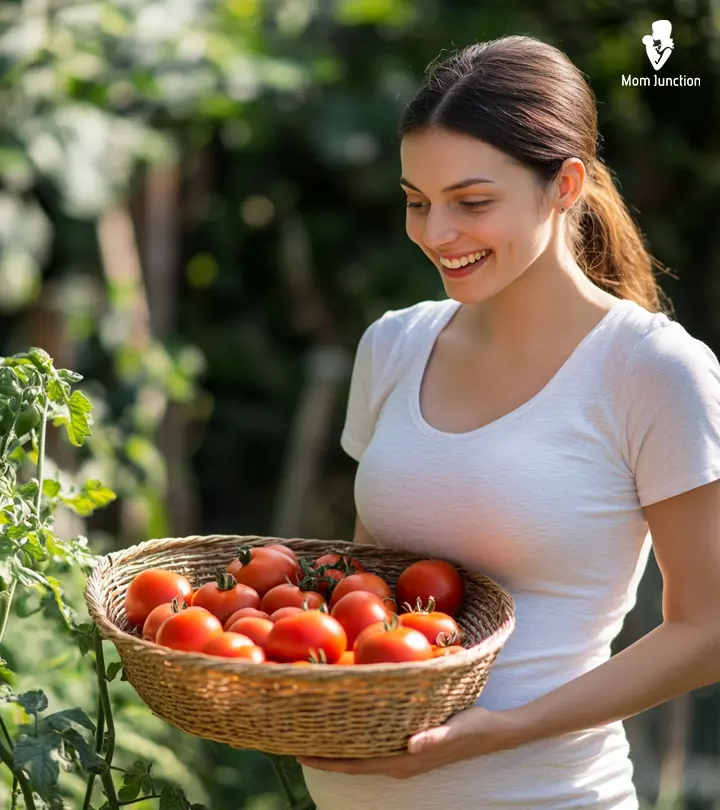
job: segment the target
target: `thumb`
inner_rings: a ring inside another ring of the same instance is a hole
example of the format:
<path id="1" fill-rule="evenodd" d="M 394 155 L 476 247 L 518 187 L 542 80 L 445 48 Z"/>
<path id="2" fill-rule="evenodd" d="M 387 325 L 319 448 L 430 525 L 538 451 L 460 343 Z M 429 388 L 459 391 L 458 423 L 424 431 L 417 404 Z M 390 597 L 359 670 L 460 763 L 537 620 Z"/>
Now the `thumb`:
<path id="1" fill-rule="evenodd" d="M 452 730 L 446 725 L 436 727 L 423 732 L 413 735 L 408 742 L 408 752 L 412 754 L 416 754 L 423 750 L 432 746 L 443 742 Z"/>

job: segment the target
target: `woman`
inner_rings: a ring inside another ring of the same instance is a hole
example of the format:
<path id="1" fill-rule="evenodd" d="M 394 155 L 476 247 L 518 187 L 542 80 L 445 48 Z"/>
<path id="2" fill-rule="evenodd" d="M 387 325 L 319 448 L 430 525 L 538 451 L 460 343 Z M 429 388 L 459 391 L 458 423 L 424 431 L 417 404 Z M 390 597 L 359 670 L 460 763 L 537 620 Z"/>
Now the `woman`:
<path id="1" fill-rule="evenodd" d="M 515 598 L 517 624 L 476 705 L 435 729 L 411 737 L 406 754 L 363 760 L 301 759 L 308 788 L 319 810 L 420 810 L 426 808 L 631 810 L 638 807 L 622 719 L 720 678 L 720 368 L 713 352 L 663 313 L 649 254 L 596 150 L 596 112 L 593 97 L 581 74 L 561 52 L 532 38 L 513 36 L 467 48 L 433 68 L 400 122 L 403 187 L 407 193 L 407 234 L 440 271 L 448 298 L 388 312 L 365 331 L 356 354 L 342 447 L 359 462 L 355 491 L 358 516 L 355 540 L 448 558 L 497 579 Z M 634 601 L 652 540 L 664 581 L 662 626 L 611 659 L 610 646 Z"/>

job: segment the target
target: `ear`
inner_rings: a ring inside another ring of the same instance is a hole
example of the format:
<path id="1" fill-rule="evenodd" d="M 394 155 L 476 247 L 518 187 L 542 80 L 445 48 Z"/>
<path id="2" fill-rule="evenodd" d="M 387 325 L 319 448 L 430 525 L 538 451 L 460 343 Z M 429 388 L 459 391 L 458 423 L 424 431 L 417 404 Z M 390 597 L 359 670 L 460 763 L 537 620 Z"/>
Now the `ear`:
<path id="1" fill-rule="evenodd" d="M 557 190 L 557 199 L 555 204 L 558 210 L 561 206 L 567 212 L 581 194 L 586 180 L 586 169 L 584 163 L 578 158 L 568 158 L 564 162 L 556 178 Z"/>

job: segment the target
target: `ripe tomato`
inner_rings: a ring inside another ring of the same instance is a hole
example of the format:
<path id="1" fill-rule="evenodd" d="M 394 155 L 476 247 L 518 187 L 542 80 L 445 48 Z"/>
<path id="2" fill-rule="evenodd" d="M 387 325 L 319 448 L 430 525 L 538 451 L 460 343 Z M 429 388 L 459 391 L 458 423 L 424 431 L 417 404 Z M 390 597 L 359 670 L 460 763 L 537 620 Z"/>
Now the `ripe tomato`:
<path id="1" fill-rule="evenodd" d="M 445 647 L 441 646 L 434 649 L 433 653 L 435 658 L 442 657 L 460 652 L 464 650 L 465 648 L 459 645 L 451 645 Z"/>
<path id="2" fill-rule="evenodd" d="M 318 609 L 322 605 L 326 604 L 326 600 L 318 592 L 301 590 L 298 586 L 286 583 L 275 586 L 264 595 L 260 604 L 260 609 L 271 615 L 280 608 L 290 606 L 302 608 L 307 601 L 308 609 Z"/>
<path id="3" fill-rule="evenodd" d="M 261 548 L 263 548 L 279 552 L 284 554 L 296 564 L 298 560 L 296 553 L 291 549 L 289 547 L 282 544 L 270 544 Z"/>
<path id="4" fill-rule="evenodd" d="M 181 609 L 179 604 L 175 602 L 177 606 L 177 611 L 172 603 L 165 603 L 154 608 L 148 615 L 143 625 L 142 629 L 143 639 L 150 641 L 155 642 L 158 629 L 163 622 L 170 616 L 177 612 Z"/>
<path id="5" fill-rule="evenodd" d="M 435 601 L 435 609 L 454 617 L 461 607 L 464 594 L 464 585 L 460 574 L 450 563 L 440 560 L 424 560 L 412 564 L 401 573 L 396 584 L 395 593 L 398 602 L 401 606 L 406 603 L 414 607 L 419 599 L 424 606 L 432 596 Z"/>
<path id="6" fill-rule="evenodd" d="M 347 638 L 344 630 L 336 619 L 318 610 L 305 610 L 300 613 L 280 619 L 275 623 L 266 643 L 266 656 L 280 662 L 289 662 L 309 659 L 312 654 L 317 658 L 324 656 L 329 664 L 336 663 L 347 647 Z"/>
<path id="7" fill-rule="evenodd" d="M 355 665 L 355 653 L 351 650 L 347 650 L 340 658 L 337 662 L 338 665 Z"/>
<path id="8" fill-rule="evenodd" d="M 353 591 L 364 591 L 374 594 L 383 600 L 388 599 L 386 603 L 390 609 L 394 609 L 394 602 L 392 598 L 392 591 L 387 582 L 377 575 L 365 572 L 348 576 L 339 582 L 333 592 L 330 602 L 331 609 L 338 602 L 340 598 Z"/>
<path id="9" fill-rule="evenodd" d="M 222 624 L 217 617 L 201 607 L 192 606 L 167 618 L 158 630 L 155 643 L 177 650 L 201 652 L 209 641 L 223 632 Z"/>
<path id="10" fill-rule="evenodd" d="M 349 554 L 341 555 L 337 553 L 330 553 L 319 556 L 313 563 L 312 570 L 317 572 L 315 583 L 318 591 L 325 597 L 336 587 L 336 583 L 348 576 L 355 573 L 361 573 L 366 571 L 363 565 L 355 558 L 351 558 Z"/>
<path id="11" fill-rule="evenodd" d="M 248 608 L 242 608 L 234 612 L 224 623 L 224 629 L 228 630 L 231 624 L 241 618 L 250 617 L 269 619 L 270 617 L 267 613 L 259 609 L 247 607 Z"/>
<path id="12" fill-rule="evenodd" d="M 227 567 L 227 571 L 234 576 L 239 583 L 249 586 L 262 597 L 271 589 L 276 586 L 285 583 L 289 579 L 294 584 L 299 581 L 300 569 L 297 563 L 290 559 L 288 555 L 280 551 L 262 547 L 251 547 L 246 546 L 240 548 L 238 558 L 232 561 Z"/>
<path id="13" fill-rule="evenodd" d="M 382 629 L 379 633 L 372 625 L 358 636 L 355 654 L 356 664 L 389 663 L 398 663 L 430 660 L 434 658 L 433 650 L 431 645 L 423 634 L 411 628 L 399 626 L 391 630 Z"/>
<path id="14" fill-rule="evenodd" d="M 251 639 L 256 645 L 264 648 L 268 637 L 275 624 L 269 619 L 253 617 L 245 617 L 239 619 L 229 627 L 229 632 L 234 633 L 239 633 Z"/>
<path id="15" fill-rule="evenodd" d="M 208 655 L 227 657 L 242 657 L 242 653 L 238 655 L 239 651 L 245 648 L 256 646 L 251 639 L 244 635 L 233 632 L 223 632 L 209 640 L 207 644 L 202 648 L 202 652 Z"/>
<path id="16" fill-rule="evenodd" d="M 158 568 L 144 570 L 134 577 L 125 594 L 125 614 L 130 624 L 142 626 L 149 613 L 160 604 L 171 603 L 175 597 L 179 600 L 188 599 L 192 592 L 192 586 L 187 578 L 174 572 Z"/>
<path id="17" fill-rule="evenodd" d="M 334 566 L 338 565 L 355 568 L 355 571 L 349 571 L 346 573 L 361 573 L 366 571 L 363 565 L 355 558 L 353 558 L 348 554 L 329 553 L 319 556 L 314 562 L 314 567 L 325 566 L 325 565 Z"/>
<path id="18" fill-rule="evenodd" d="M 221 570 L 214 581 L 208 582 L 201 586 L 194 595 L 192 599 L 192 605 L 205 608 L 224 623 L 235 611 L 248 607 L 258 609 L 260 602 L 260 598 L 257 592 L 248 586 L 237 582 L 233 576 Z"/>
<path id="19" fill-rule="evenodd" d="M 400 625 L 413 628 L 422 633 L 433 646 L 438 644 L 438 635 L 443 634 L 445 641 L 459 639 L 461 635 L 460 628 L 453 618 L 442 612 L 429 610 L 431 611 L 413 611 L 400 615 L 399 620 Z"/>
<path id="20" fill-rule="evenodd" d="M 355 640 L 362 630 L 371 625 L 389 619 L 391 614 L 381 599 L 374 594 L 364 591 L 352 591 L 341 597 L 331 609 L 331 616 L 338 620 L 346 632 L 348 648 L 351 648 Z"/>
<path id="21" fill-rule="evenodd" d="M 296 607 L 292 606 L 286 606 L 288 607 L 283 607 L 271 614 L 270 618 L 273 623 L 277 622 L 278 620 L 287 616 L 294 615 L 298 613 L 303 612 L 303 608 Z"/>

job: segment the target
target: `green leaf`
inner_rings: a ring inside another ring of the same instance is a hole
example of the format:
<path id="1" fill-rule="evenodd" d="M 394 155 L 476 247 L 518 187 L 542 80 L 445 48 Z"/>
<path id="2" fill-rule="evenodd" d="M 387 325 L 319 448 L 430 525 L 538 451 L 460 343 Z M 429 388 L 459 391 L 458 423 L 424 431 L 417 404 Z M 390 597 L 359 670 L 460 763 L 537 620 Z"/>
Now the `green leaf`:
<path id="1" fill-rule="evenodd" d="M 142 778 L 136 778 L 118 790 L 118 798 L 122 801 L 132 801 L 140 794 L 142 787 Z"/>
<path id="2" fill-rule="evenodd" d="M 181 789 L 174 787 L 164 787 L 161 792 L 159 803 L 159 810 L 191 810 L 191 806 L 184 793 Z"/>
<path id="3" fill-rule="evenodd" d="M 65 403 L 67 394 L 69 393 L 69 386 L 53 378 L 48 384 L 47 391 L 48 398 L 52 401 L 61 404 Z"/>
<path id="4" fill-rule="evenodd" d="M 90 427 L 92 420 L 91 414 L 92 410 L 92 405 L 85 395 L 79 391 L 75 391 L 70 397 L 68 404 L 70 415 L 70 423 L 66 425 L 66 429 L 68 437 L 72 444 L 76 446 L 82 446 L 87 438 L 89 438 L 92 434 Z"/>
<path id="5" fill-rule="evenodd" d="M 106 506 L 117 498 L 116 493 L 107 487 L 103 486 L 100 481 L 94 479 L 88 480 L 78 493 L 72 496 L 62 497 L 60 501 L 81 516 L 90 516 L 97 508 L 102 508 Z"/>
<path id="6" fill-rule="evenodd" d="M 119 672 L 122 670 L 123 666 L 122 662 L 113 662 L 109 664 L 107 670 L 106 677 L 108 681 L 113 681 Z"/>
<path id="7" fill-rule="evenodd" d="M 75 729 L 69 728 L 62 732 L 62 737 L 66 744 L 66 747 L 70 747 L 76 754 L 82 766 L 90 773 L 99 774 L 107 772 L 109 768 L 108 763 L 101 757 L 97 753 L 92 745 Z"/>
<path id="8" fill-rule="evenodd" d="M 36 495 L 38 487 L 38 483 L 37 479 L 33 479 L 17 488 L 17 494 L 28 500 L 33 500 Z"/>
<path id="9" fill-rule="evenodd" d="M 12 671 L 8 668 L 6 659 L 0 658 L 0 678 L 4 679 L 5 681 L 9 681 L 13 675 Z"/>
<path id="10" fill-rule="evenodd" d="M 51 714 L 43 718 L 41 725 L 43 727 L 47 727 L 59 732 L 63 732 L 77 725 L 82 727 L 94 733 L 95 729 L 95 725 L 92 721 L 82 709 L 76 707 Z"/>
<path id="11" fill-rule="evenodd" d="M 59 494 L 61 487 L 60 483 L 53 479 L 43 479 L 43 493 L 46 497 L 50 499 L 54 499 Z"/>
<path id="12" fill-rule="evenodd" d="M 28 715 L 34 716 L 48 708 L 48 701 L 45 693 L 41 690 L 32 690 L 19 695 L 14 696 L 11 700 L 19 704 Z"/>
<path id="13" fill-rule="evenodd" d="M 149 794 L 155 792 L 155 787 L 153 779 L 149 775 L 145 775 L 142 780 L 142 788 L 145 793 Z"/>
<path id="14" fill-rule="evenodd" d="M 94 639 L 95 625 L 92 623 L 81 623 L 83 624 L 73 626 L 76 636 L 76 640 L 78 644 L 80 651 L 83 656 L 94 649 Z"/>
<path id="15" fill-rule="evenodd" d="M 13 764 L 15 768 L 26 771 L 30 777 L 30 784 L 43 798 L 48 799 L 51 795 L 57 783 L 59 775 L 59 755 L 57 750 L 62 744 L 62 739 L 55 731 L 35 737 L 22 735 L 13 750 Z"/>

